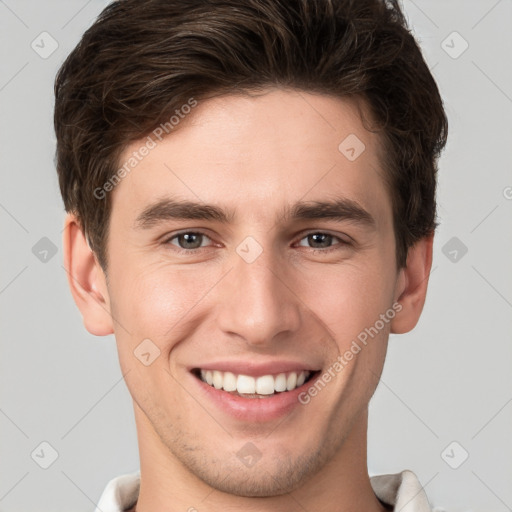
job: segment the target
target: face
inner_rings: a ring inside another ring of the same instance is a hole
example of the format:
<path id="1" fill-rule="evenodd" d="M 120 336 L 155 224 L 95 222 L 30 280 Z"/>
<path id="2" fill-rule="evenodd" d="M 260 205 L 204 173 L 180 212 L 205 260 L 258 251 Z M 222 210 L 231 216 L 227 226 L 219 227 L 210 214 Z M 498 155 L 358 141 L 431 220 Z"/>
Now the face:
<path id="1" fill-rule="evenodd" d="M 149 435 L 197 477 L 217 489 L 245 496 L 273 495 L 289 491 L 320 470 L 337 453 L 370 400 L 382 371 L 393 305 L 399 296 L 391 202 L 384 181 L 378 137 L 363 128 L 356 106 L 345 100 L 295 91 L 271 90 L 258 96 L 226 96 L 199 103 L 173 134 L 159 142 L 113 190 L 108 247 L 108 294 L 121 366 L 129 389 Z M 120 160 L 124 163 L 147 139 L 128 148 Z"/>

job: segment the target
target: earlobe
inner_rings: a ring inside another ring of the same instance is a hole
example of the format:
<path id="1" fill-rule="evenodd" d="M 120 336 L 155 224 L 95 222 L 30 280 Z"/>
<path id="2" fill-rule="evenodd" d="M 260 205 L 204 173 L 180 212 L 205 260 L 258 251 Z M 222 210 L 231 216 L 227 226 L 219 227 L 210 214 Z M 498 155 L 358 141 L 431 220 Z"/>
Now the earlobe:
<path id="1" fill-rule="evenodd" d="M 431 271 L 433 242 L 433 234 L 419 240 L 416 244 L 409 248 L 406 266 L 400 270 L 396 288 L 397 292 L 396 302 L 400 303 L 401 309 L 391 323 L 391 333 L 400 334 L 411 331 L 416 325 L 419 320 L 425 301 L 429 276 Z"/>
<path id="2" fill-rule="evenodd" d="M 76 218 L 73 214 L 68 214 L 65 221 L 63 237 L 64 266 L 67 273 L 68 283 L 75 302 L 81 313 L 85 327 L 92 335 L 103 336 L 114 333 L 110 309 L 110 303 L 104 273 L 93 252 L 90 248 Z"/>

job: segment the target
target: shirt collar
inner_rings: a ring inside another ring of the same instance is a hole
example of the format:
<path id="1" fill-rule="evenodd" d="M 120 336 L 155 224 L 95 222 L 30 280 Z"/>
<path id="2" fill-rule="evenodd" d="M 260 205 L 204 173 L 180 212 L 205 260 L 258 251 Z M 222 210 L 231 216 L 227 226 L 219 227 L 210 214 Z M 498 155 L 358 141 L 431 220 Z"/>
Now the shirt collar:
<path id="1" fill-rule="evenodd" d="M 432 512 L 424 490 L 415 474 L 409 470 L 404 470 L 400 473 L 377 475 L 370 477 L 370 482 L 375 494 L 380 501 L 394 507 L 393 512 Z M 95 512 L 123 512 L 131 508 L 137 501 L 140 485 L 140 470 L 133 473 L 121 475 L 109 481 L 97 505 Z"/>

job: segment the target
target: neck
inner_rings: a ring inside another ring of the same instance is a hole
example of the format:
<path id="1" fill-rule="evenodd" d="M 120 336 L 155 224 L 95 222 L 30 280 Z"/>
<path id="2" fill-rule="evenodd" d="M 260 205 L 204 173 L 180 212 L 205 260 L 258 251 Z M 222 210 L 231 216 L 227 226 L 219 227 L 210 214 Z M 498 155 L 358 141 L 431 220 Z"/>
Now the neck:
<path id="1" fill-rule="evenodd" d="M 390 510 L 379 501 L 372 490 L 367 470 L 367 429 L 368 413 L 366 408 L 355 421 L 352 428 L 337 453 L 316 474 L 288 493 L 279 496 L 261 497 L 247 497 L 230 494 L 212 488 L 193 474 L 178 461 L 162 442 L 141 410 L 134 404 L 139 446 L 141 480 L 138 501 L 128 512 L 175 512 L 179 511 L 198 512 L 222 512 L 232 510 L 243 510 L 247 512 L 294 512 L 298 509 L 309 510 L 325 510 L 345 512 L 353 511 L 382 512 Z"/>

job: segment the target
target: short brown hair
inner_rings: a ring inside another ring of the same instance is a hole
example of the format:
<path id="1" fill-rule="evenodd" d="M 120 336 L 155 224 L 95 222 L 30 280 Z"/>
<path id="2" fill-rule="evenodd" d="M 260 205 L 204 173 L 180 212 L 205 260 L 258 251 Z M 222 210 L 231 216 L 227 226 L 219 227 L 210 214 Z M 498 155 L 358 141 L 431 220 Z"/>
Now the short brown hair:
<path id="1" fill-rule="evenodd" d="M 275 86 L 364 100 L 381 135 L 386 152 L 384 166 L 393 209 L 397 266 L 405 266 L 408 248 L 421 238 L 433 232 L 436 226 L 436 187 L 437 159 L 446 142 L 448 124 L 438 89 L 397 1 L 373 0 L 118 0 L 107 6 L 64 62 L 55 80 L 55 107 L 54 122 L 57 141 L 56 162 L 60 188 L 66 210 L 75 214 L 103 269 L 108 270 L 106 249 L 111 205 L 110 194 L 99 200 L 94 191 L 102 187 L 117 172 L 121 153 L 129 144 L 147 135 L 193 97 L 198 100 L 217 95 L 246 92 Z"/>

